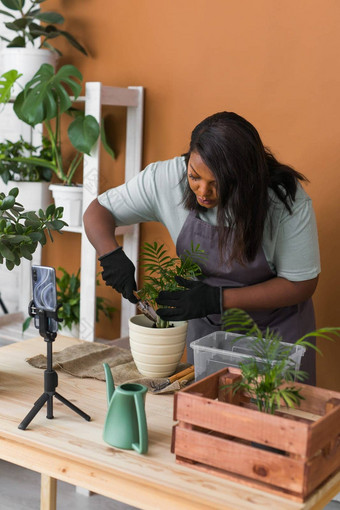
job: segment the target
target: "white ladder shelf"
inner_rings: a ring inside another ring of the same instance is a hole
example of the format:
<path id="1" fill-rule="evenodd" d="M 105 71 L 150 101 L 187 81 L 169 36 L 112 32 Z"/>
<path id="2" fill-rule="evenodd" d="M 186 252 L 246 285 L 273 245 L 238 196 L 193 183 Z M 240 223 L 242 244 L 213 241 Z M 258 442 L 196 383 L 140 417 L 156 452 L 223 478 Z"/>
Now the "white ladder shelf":
<path id="1" fill-rule="evenodd" d="M 93 115 L 100 125 L 102 116 L 102 106 L 122 106 L 127 107 L 126 145 L 125 168 L 125 182 L 140 172 L 142 160 L 143 105 L 143 87 L 132 87 L 124 88 L 104 86 L 99 82 L 87 82 L 85 93 L 85 114 Z M 81 262 L 80 315 L 80 338 L 89 341 L 93 341 L 95 337 L 96 268 L 97 259 L 95 250 L 88 240 L 83 228 L 74 230 L 81 233 Z M 100 142 L 98 142 L 91 152 L 91 156 L 85 155 L 83 169 L 83 214 L 91 201 L 98 197 L 100 157 Z M 129 227 L 117 229 L 117 235 L 123 235 L 123 244 L 125 253 L 133 262 L 137 270 L 138 266 L 139 234 L 139 225 L 134 225 Z M 128 336 L 128 319 L 137 312 L 135 305 L 122 298 L 121 311 L 121 325 L 120 336 Z"/>

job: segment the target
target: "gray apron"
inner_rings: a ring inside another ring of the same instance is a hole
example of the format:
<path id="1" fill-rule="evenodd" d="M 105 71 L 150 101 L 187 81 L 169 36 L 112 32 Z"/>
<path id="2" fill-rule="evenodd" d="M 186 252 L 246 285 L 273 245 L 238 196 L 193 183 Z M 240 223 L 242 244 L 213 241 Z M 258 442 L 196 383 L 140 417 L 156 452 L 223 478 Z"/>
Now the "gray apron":
<path id="1" fill-rule="evenodd" d="M 177 256 L 181 255 L 190 247 L 192 242 L 195 247 L 198 243 L 208 257 L 203 266 L 204 282 L 212 286 L 232 287 L 232 288 L 248 286 L 266 281 L 276 276 L 270 267 L 265 257 L 262 247 L 260 247 L 254 260 L 244 265 L 234 261 L 230 264 L 221 264 L 218 250 L 218 228 L 200 219 L 195 212 L 191 210 L 179 234 L 176 245 Z M 254 311 L 247 311 L 263 332 L 268 327 L 280 334 L 285 342 L 293 343 L 303 335 L 315 329 L 315 321 L 312 300 L 310 299 L 297 305 L 273 309 Z M 221 330 L 221 314 L 216 314 L 198 319 L 193 319 L 189 321 L 187 337 L 187 361 L 193 364 L 193 351 L 189 345 L 192 341 L 216 331 Z M 302 359 L 300 369 L 305 371 L 310 375 L 306 383 L 315 385 L 315 351 L 308 348 Z M 313 343 L 312 337 L 309 341 Z"/>

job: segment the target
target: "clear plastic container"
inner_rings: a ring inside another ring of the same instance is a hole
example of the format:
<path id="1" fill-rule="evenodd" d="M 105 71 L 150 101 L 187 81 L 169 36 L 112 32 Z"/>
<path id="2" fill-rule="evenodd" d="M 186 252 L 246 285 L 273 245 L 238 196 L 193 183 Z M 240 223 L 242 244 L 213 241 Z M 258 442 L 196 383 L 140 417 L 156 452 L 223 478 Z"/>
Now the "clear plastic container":
<path id="1" fill-rule="evenodd" d="M 199 380 L 227 366 L 238 367 L 241 362 L 245 362 L 249 357 L 253 357 L 252 350 L 252 345 L 253 339 L 250 337 L 242 337 L 240 334 L 218 331 L 196 340 L 190 344 L 194 352 L 195 380 Z M 301 359 L 306 350 L 305 347 L 295 345 L 289 343 L 281 342 L 279 347 L 284 348 L 291 347 L 290 359 L 295 366 L 295 370 L 300 369 Z"/>

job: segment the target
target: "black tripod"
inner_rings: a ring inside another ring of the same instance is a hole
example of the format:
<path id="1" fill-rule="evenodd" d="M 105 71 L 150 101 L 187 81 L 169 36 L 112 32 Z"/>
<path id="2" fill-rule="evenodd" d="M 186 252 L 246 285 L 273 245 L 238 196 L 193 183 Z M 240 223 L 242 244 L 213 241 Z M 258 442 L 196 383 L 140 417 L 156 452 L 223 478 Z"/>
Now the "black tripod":
<path id="1" fill-rule="evenodd" d="M 58 393 L 55 390 L 58 385 L 58 376 L 52 367 L 52 342 L 56 339 L 57 333 L 49 330 L 49 318 L 59 321 L 57 314 L 57 311 L 49 311 L 36 308 L 32 300 L 29 306 L 29 314 L 33 317 L 37 317 L 39 321 L 39 332 L 47 344 L 47 368 L 44 373 L 44 392 L 34 404 L 34 405 L 30 411 L 17 428 L 25 430 L 26 428 L 46 402 L 47 404 L 47 419 L 53 419 L 53 396 L 88 421 L 92 420 L 89 416 Z"/>

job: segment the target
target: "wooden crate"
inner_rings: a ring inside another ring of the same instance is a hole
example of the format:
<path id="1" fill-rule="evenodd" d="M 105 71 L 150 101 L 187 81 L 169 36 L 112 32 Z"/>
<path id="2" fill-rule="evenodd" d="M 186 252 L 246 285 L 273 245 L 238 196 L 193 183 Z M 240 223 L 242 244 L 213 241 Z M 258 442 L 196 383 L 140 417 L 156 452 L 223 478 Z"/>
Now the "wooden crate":
<path id="1" fill-rule="evenodd" d="M 172 452 L 176 454 L 176 461 L 185 465 L 288 497 L 302 502 L 333 474 L 340 470 L 340 393 L 298 383 L 302 388 L 302 394 L 305 398 L 298 409 L 290 411 L 283 407 L 276 415 L 262 413 L 243 395 L 232 396 L 230 392 L 221 392 L 220 387 L 240 376 L 240 370 L 236 368 L 225 368 L 195 383 L 175 395 L 174 408 L 174 418 L 179 423 L 173 427 Z"/>

